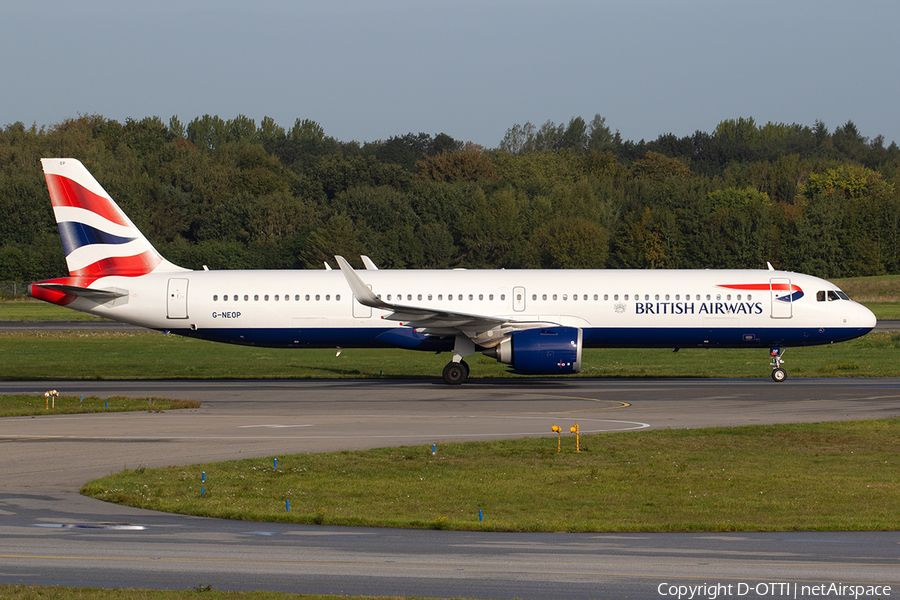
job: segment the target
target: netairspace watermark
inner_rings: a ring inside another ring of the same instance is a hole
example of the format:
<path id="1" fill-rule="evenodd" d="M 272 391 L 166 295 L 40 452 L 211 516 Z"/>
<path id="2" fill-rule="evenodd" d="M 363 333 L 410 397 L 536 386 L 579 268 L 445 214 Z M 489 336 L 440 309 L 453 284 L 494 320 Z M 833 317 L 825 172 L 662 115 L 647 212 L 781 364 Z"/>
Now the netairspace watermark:
<path id="1" fill-rule="evenodd" d="M 885 598 L 892 596 L 892 585 L 879 585 L 832 583 L 814 584 L 791 582 L 731 583 L 725 584 L 719 583 L 692 585 L 663 583 L 657 585 L 657 592 L 661 597 L 672 598 L 679 600 L 715 600 L 719 598 L 790 598 L 795 600 L 821 598 Z"/>

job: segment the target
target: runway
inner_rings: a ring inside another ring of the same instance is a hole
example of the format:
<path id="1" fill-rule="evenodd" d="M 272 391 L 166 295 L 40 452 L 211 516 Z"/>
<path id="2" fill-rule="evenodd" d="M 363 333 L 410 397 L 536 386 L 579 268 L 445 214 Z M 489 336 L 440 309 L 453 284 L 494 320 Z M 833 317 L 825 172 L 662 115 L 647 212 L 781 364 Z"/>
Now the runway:
<path id="1" fill-rule="evenodd" d="M 61 394 L 157 396 L 201 400 L 200 410 L 0 419 L 0 582 L 137 587 L 256 589 L 343 594 L 420 595 L 429 597 L 536 598 L 660 597 L 660 585 L 784 583 L 797 586 L 847 582 L 900 586 L 897 532 L 680 534 L 496 534 L 323 527 L 225 521 L 167 515 L 109 505 L 76 495 L 82 483 L 125 467 L 180 465 L 235 458 L 397 445 L 421 445 L 461 440 L 551 435 L 550 426 L 578 424 L 583 432 L 696 427 L 894 417 L 900 415 L 900 379 L 805 379 L 795 378 L 778 385 L 766 380 L 474 380 L 456 389 L 435 381 L 281 381 L 13 382 L 0 385 L 5 393 L 40 392 L 55 387 Z"/>

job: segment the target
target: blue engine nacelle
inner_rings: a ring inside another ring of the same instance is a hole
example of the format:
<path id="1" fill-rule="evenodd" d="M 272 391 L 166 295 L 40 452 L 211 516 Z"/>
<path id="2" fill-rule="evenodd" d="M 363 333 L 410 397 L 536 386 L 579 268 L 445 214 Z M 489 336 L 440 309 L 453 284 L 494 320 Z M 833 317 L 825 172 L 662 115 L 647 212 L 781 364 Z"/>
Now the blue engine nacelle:
<path id="1" fill-rule="evenodd" d="M 521 374 L 543 375 L 577 373 L 581 370 L 583 332 L 580 328 L 566 327 L 547 327 L 530 329 L 512 332 L 496 346 L 483 351 L 484 354 L 512 367 L 513 372 Z"/>

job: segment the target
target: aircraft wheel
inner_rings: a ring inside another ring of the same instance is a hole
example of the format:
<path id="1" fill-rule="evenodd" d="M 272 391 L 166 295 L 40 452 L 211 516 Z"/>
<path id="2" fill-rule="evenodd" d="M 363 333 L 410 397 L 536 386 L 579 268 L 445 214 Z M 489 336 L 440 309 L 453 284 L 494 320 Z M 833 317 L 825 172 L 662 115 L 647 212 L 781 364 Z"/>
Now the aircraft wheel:
<path id="1" fill-rule="evenodd" d="M 470 370 L 469 365 L 463 360 L 461 360 L 459 364 L 464 368 L 465 374 L 463 381 L 467 380 L 468 376 L 469 376 Z"/>
<path id="2" fill-rule="evenodd" d="M 777 368 L 772 371 L 772 379 L 776 382 L 782 382 L 786 379 L 787 375 L 785 370 L 781 368 Z"/>
<path id="3" fill-rule="evenodd" d="M 453 385 L 460 385 L 467 379 L 468 373 L 468 366 L 463 362 L 450 362 L 444 367 L 442 376 L 446 384 Z"/>

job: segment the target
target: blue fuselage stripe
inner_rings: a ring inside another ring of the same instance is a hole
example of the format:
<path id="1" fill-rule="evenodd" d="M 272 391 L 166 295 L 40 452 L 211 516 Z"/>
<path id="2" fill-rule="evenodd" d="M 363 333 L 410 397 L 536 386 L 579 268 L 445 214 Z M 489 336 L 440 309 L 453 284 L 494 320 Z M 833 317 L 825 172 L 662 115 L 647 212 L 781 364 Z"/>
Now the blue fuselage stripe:
<path id="1" fill-rule="evenodd" d="M 805 328 L 776 327 L 772 328 L 583 328 L 583 347 L 588 348 L 689 348 L 693 347 L 754 348 L 779 346 L 794 347 L 828 344 L 856 338 L 867 333 L 870 328 Z M 394 347 L 435 352 L 452 351 L 454 338 L 426 337 L 407 328 L 389 328 L 313 328 L 301 329 L 287 328 L 243 329 L 223 328 L 194 330 L 186 329 L 170 329 L 172 333 L 212 341 L 268 347 L 331 348 L 375 348 Z"/>

